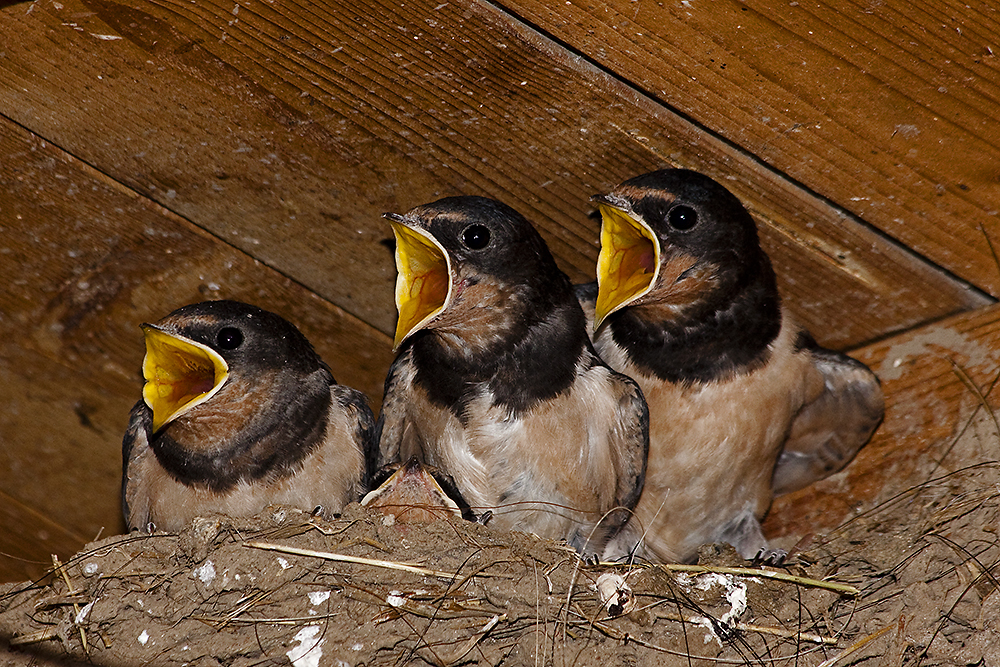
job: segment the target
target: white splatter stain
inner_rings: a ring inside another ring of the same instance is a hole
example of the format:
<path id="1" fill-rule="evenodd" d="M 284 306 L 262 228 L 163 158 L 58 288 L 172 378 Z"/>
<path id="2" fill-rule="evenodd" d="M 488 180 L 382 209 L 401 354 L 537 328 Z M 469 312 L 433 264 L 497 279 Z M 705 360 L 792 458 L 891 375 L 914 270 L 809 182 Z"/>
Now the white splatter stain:
<path id="1" fill-rule="evenodd" d="M 74 622 L 75 624 L 79 625 L 83 623 L 96 602 L 100 598 L 96 598 L 84 606 L 75 617 Z"/>
<path id="2" fill-rule="evenodd" d="M 878 376 L 883 380 L 895 380 L 901 377 L 906 370 L 906 361 L 927 354 L 934 354 L 944 358 L 950 357 L 952 352 L 967 358 L 962 366 L 969 367 L 983 366 L 995 367 L 1000 358 L 1000 350 L 996 350 L 973 339 L 967 338 L 963 333 L 949 327 L 940 327 L 918 334 L 907 340 L 892 346 L 883 360 L 877 372 Z"/>
<path id="3" fill-rule="evenodd" d="M 199 579 L 203 584 L 208 585 L 213 581 L 216 575 L 216 571 L 214 565 L 211 560 L 207 560 L 204 564 L 193 570 L 192 575 Z"/>
<path id="4" fill-rule="evenodd" d="M 308 593 L 309 600 L 312 605 L 318 605 L 328 600 L 330 596 L 330 591 L 313 591 Z"/>
<path id="5" fill-rule="evenodd" d="M 313 625 L 304 627 L 298 631 L 292 641 L 299 642 L 299 645 L 285 652 L 294 667 L 318 667 L 322 656 L 322 645 L 325 641 L 318 637 L 321 627 Z"/>

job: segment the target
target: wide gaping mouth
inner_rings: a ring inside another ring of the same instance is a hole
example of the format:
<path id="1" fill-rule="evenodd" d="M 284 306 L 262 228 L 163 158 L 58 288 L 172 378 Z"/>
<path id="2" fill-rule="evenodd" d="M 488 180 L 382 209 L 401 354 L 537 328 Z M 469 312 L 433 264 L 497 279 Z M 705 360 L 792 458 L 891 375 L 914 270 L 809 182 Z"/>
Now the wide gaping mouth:
<path id="1" fill-rule="evenodd" d="M 385 214 L 391 225 L 396 239 L 395 258 L 398 273 L 396 282 L 395 299 L 399 315 L 394 340 L 394 350 L 398 348 L 410 335 L 423 328 L 447 307 L 452 295 L 451 264 L 447 253 L 438 241 L 426 231 L 415 226 L 403 216 L 395 214 Z"/>
<path id="2" fill-rule="evenodd" d="M 217 352 L 200 343 L 150 324 L 142 324 L 147 352 L 143 362 L 143 374 L 146 381 L 143 390 L 143 399 L 153 412 L 153 433 L 158 432 L 164 426 L 216 394 L 229 377 L 228 364 Z"/>
<path id="3" fill-rule="evenodd" d="M 598 328 L 607 316 L 635 301 L 649 292 L 655 284 L 660 270 L 660 244 L 655 232 L 646 224 L 605 197 L 595 197 L 602 215 L 601 246 L 598 260 L 597 275 L 599 291 L 596 303 L 594 329 Z"/>

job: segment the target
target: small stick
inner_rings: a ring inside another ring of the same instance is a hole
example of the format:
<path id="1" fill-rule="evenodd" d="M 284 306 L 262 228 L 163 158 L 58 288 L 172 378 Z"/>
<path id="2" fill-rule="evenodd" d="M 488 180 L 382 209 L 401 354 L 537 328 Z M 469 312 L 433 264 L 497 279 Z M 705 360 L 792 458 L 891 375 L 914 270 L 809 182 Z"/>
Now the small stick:
<path id="1" fill-rule="evenodd" d="M 826 637 L 812 633 L 806 633 L 780 628 L 740 623 L 735 623 L 731 625 L 738 630 L 767 634 L 784 638 L 797 639 L 813 643 L 832 645 L 837 645 L 838 639 L 831 637 Z M 656 617 L 696 625 L 692 618 L 672 613 L 657 613 Z"/>
<path id="2" fill-rule="evenodd" d="M 59 634 L 53 629 L 46 629 L 14 637 L 8 640 L 10 646 L 15 646 L 36 643 L 56 638 Z"/>
<path id="3" fill-rule="evenodd" d="M 399 563 L 382 560 L 378 560 L 306 549 L 263 542 L 245 542 L 244 546 L 254 548 L 335 561 L 352 563 L 410 572 L 418 574 L 452 580 L 455 578 L 455 573 L 451 573 L 434 570 L 407 563 Z"/>
<path id="4" fill-rule="evenodd" d="M 952 366 L 955 373 L 966 387 L 974 394 L 980 404 L 989 414 L 993 422 L 998 438 L 1000 438 L 1000 424 L 994 411 L 987 401 L 985 396 L 981 390 L 962 367 L 950 357 L 948 359 Z M 991 385 L 990 390 L 993 390 Z"/>
<path id="5" fill-rule="evenodd" d="M 893 624 L 885 627 L 880 630 L 865 637 L 859 640 L 837 655 L 821 663 L 818 667 L 830 667 L 863 647 L 893 629 L 897 625 Z"/>
<path id="6" fill-rule="evenodd" d="M 675 564 L 660 564 L 656 566 L 669 571 L 729 574 L 744 576 L 757 576 L 792 583 L 799 585 L 833 590 L 842 594 L 855 597 L 860 595 L 860 591 L 852 586 L 835 582 L 830 582 L 792 575 L 786 573 L 753 568 L 710 566 Z"/>
<path id="7" fill-rule="evenodd" d="M 506 614 L 502 614 L 492 616 L 481 629 L 471 636 L 467 642 L 457 650 L 455 654 L 446 660 L 446 664 L 452 664 L 457 662 L 467 655 L 479 642 L 488 633 L 502 620 L 506 620 Z"/>
<path id="8" fill-rule="evenodd" d="M 61 574 L 67 586 L 67 594 L 72 597 L 77 593 L 74 588 L 63 565 L 60 561 L 57 555 L 53 554 L 51 556 L 55 571 Z M 85 654 L 89 656 L 89 648 L 84 628 L 80 625 L 79 630 L 83 649 Z M 73 602 L 75 618 L 79 618 L 80 611 L 80 607 L 77 602 Z"/>

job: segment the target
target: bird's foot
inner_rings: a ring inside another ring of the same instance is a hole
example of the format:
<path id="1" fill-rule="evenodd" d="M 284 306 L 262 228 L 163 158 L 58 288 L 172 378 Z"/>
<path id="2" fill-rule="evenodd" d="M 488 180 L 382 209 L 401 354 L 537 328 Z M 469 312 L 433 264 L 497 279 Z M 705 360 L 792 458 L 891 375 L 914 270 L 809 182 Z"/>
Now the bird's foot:
<path id="1" fill-rule="evenodd" d="M 760 565 L 779 566 L 783 565 L 788 555 L 787 551 L 783 549 L 761 548 L 753 557 L 751 560 L 752 565 L 756 567 Z"/>

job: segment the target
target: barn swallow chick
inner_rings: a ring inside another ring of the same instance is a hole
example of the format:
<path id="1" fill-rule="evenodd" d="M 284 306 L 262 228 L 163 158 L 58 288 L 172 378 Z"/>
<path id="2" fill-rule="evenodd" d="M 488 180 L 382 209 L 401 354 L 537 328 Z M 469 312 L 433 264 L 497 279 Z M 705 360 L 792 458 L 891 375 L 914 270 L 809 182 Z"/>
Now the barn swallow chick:
<path id="1" fill-rule="evenodd" d="M 373 490 L 364 496 L 360 505 L 375 508 L 385 515 L 392 515 L 397 523 L 429 523 L 447 517 L 465 518 L 473 522 L 476 518 L 454 485 L 454 481 L 435 468 L 423 464 L 414 456 L 405 463 L 387 465 L 377 472 L 372 481 Z"/>
<path id="2" fill-rule="evenodd" d="M 129 529 L 179 531 L 195 517 L 218 513 L 236 517 L 254 516 L 270 504 L 288 504 L 311 512 L 318 507 L 328 517 L 363 493 L 375 454 L 374 419 L 363 393 L 336 383 L 330 371 L 298 329 L 284 319 L 260 308 L 234 301 L 209 301 L 182 307 L 155 324 L 142 324 L 146 347 L 143 398 L 133 407 L 123 445 L 123 509 Z"/>
<path id="3" fill-rule="evenodd" d="M 842 469 L 868 440 L 883 417 L 884 403 L 879 381 L 865 365 L 842 354 L 819 347 L 781 305 L 771 262 L 760 246 L 754 221 L 736 197 L 709 177 L 687 170 L 663 170 L 630 179 L 605 196 L 594 197 L 602 214 L 601 247 L 598 263 L 598 285 L 577 288 L 585 309 L 593 316 L 595 348 L 610 367 L 635 379 L 644 392 L 650 410 L 650 448 L 645 488 L 631 521 L 605 553 L 610 558 L 635 552 L 657 560 L 686 561 L 694 558 L 701 543 L 728 542 L 748 559 L 767 547 L 759 524 L 775 494 L 795 490 Z"/>
<path id="4" fill-rule="evenodd" d="M 395 338 L 398 355 L 388 374 L 379 428 L 381 463 L 405 460 L 413 455 L 449 475 L 474 512 L 492 512 L 491 525 L 566 541 L 580 552 L 595 555 L 620 528 L 642 489 L 648 440 L 646 405 L 635 382 L 609 369 L 596 355 L 587 335 L 585 318 L 567 277 L 558 269 L 544 241 L 530 223 L 505 204 L 479 197 L 451 197 L 412 210 L 405 215 L 387 214 L 396 237 L 398 323 Z"/>

